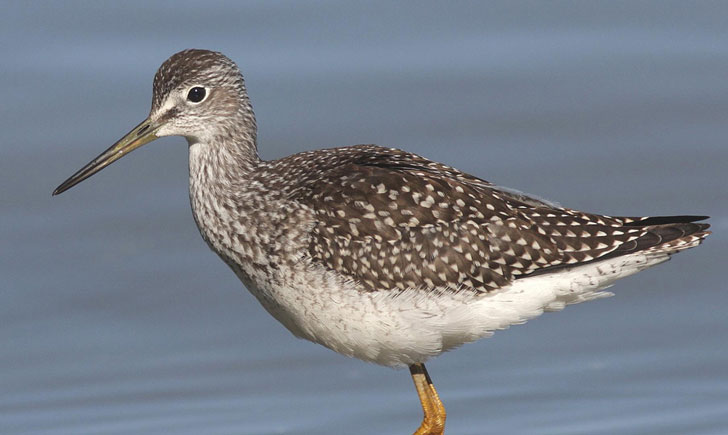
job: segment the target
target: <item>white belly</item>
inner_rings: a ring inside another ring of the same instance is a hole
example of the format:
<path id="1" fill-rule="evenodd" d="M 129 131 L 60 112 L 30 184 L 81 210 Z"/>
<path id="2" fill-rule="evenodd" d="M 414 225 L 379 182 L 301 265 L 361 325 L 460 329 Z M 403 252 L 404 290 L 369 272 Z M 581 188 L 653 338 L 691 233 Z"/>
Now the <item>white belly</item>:
<path id="1" fill-rule="evenodd" d="M 263 287 L 246 282 L 249 289 L 261 302 L 268 311 L 295 335 L 323 345 L 339 353 L 366 361 L 389 366 L 398 366 L 422 363 L 432 357 L 471 341 L 491 335 L 494 331 L 524 322 L 545 312 L 559 310 L 567 305 L 612 295 L 603 291 L 616 280 L 668 260 L 667 254 L 632 254 L 599 262 L 517 280 L 509 287 L 485 294 L 446 291 L 441 292 L 418 289 L 370 292 L 362 292 L 352 283 L 345 283 L 331 272 L 320 271 L 295 274 L 296 278 L 286 287 Z"/>

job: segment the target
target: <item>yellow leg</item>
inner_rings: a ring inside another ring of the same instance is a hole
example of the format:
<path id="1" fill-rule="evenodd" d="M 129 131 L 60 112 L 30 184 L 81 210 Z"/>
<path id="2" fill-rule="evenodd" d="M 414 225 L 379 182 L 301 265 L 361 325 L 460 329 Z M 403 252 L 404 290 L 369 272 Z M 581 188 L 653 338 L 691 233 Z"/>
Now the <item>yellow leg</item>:
<path id="1" fill-rule="evenodd" d="M 446 412 L 444 407 L 424 365 L 425 364 L 414 364 L 409 367 L 424 413 L 424 417 L 420 426 L 413 435 L 443 435 L 446 416 Z"/>

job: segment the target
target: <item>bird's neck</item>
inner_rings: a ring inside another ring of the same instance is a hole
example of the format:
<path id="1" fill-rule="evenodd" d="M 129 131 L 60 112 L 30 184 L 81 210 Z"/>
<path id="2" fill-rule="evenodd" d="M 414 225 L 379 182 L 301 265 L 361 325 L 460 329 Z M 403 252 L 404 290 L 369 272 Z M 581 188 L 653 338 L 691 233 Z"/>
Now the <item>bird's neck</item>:
<path id="1" fill-rule="evenodd" d="M 198 138 L 187 138 L 189 146 L 189 159 L 190 181 L 200 188 L 210 192 L 228 187 L 234 184 L 239 184 L 250 178 L 261 162 L 257 152 L 255 133 L 242 133 L 237 135 L 234 142 L 229 135 L 222 136 L 214 135 Z"/>
<path id="2" fill-rule="evenodd" d="M 252 146 L 246 150 L 232 150 L 201 143 L 190 144 L 190 198 L 194 219 L 203 238 L 211 249 L 217 253 L 233 270 L 248 288 L 252 290 L 261 283 L 272 283 L 278 267 L 271 267 L 275 262 L 270 258 L 282 249 L 278 244 L 291 225 L 295 228 L 300 217 L 289 218 L 295 211 L 281 205 L 273 192 L 260 180 L 261 173 L 265 172 L 266 162 L 261 162 Z M 290 236 L 291 242 L 281 244 L 290 251 L 302 248 L 296 242 L 303 240 L 297 233 Z M 282 224 L 289 221 L 289 226 Z"/>
<path id="3" fill-rule="evenodd" d="M 239 214 L 244 211 L 238 208 L 247 201 L 241 201 L 239 197 L 244 196 L 252 178 L 261 162 L 257 154 L 254 137 L 235 142 L 222 140 L 206 142 L 189 139 L 189 161 L 190 181 L 189 186 L 190 200 L 194 217 L 202 236 L 213 249 L 222 255 L 232 245 L 226 232 L 230 224 L 239 218 Z"/>

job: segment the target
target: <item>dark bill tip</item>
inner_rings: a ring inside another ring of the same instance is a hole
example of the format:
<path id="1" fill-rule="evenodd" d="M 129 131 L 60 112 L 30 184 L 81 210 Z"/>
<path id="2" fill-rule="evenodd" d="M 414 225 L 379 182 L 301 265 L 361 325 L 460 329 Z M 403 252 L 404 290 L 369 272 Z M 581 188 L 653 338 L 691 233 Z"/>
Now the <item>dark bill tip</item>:
<path id="1" fill-rule="evenodd" d="M 156 128 L 151 125 L 151 121 L 147 119 L 133 129 L 121 139 L 98 156 L 63 182 L 52 192 L 52 196 L 58 195 L 90 177 L 115 161 L 137 148 L 156 139 Z"/>

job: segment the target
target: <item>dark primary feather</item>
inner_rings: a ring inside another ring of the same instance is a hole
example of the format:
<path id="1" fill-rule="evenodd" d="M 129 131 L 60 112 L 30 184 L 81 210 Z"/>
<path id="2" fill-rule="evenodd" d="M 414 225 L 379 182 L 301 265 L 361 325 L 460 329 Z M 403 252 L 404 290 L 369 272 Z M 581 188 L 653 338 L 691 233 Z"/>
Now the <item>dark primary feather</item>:
<path id="1" fill-rule="evenodd" d="M 708 224 L 690 223 L 702 217 L 613 217 L 590 214 L 556 206 L 518 193 L 509 192 L 471 175 L 407 152 L 373 146 L 355 146 L 299 154 L 273 162 L 270 170 L 282 174 L 282 190 L 291 198 L 315 210 L 317 221 L 311 233 L 309 253 L 313 260 L 358 282 L 369 291 L 412 288 L 467 290 L 485 292 L 500 288 L 517 278 L 552 270 L 663 246 L 676 252 L 679 248 L 668 244 L 692 235 L 698 238 L 705 237 Z"/>

